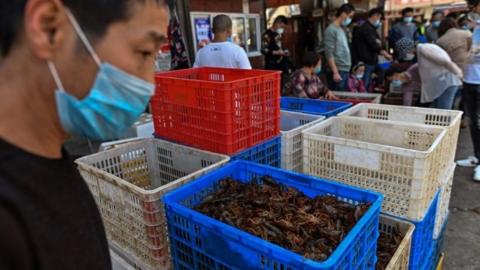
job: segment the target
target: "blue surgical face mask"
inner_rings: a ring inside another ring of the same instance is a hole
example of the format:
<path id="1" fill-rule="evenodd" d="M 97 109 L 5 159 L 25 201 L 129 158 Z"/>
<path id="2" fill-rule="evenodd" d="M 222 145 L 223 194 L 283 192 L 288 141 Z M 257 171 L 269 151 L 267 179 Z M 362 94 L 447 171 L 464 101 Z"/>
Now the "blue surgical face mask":
<path id="1" fill-rule="evenodd" d="M 227 42 L 233 42 L 233 41 L 231 36 L 227 38 Z"/>
<path id="2" fill-rule="evenodd" d="M 413 21 L 413 17 L 404 17 L 403 20 L 405 23 L 411 23 Z"/>
<path id="3" fill-rule="evenodd" d="M 393 88 L 400 88 L 402 85 L 402 81 L 397 79 L 396 79 L 391 82 L 393 83 L 391 83 Z"/>
<path id="4" fill-rule="evenodd" d="M 438 28 L 439 27 L 441 22 L 439 21 L 434 21 L 433 20 L 432 25 L 434 28 Z"/>
<path id="5" fill-rule="evenodd" d="M 381 26 L 381 22 L 382 21 L 379 20 L 375 21 L 374 26 L 375 28 L 379 28 Z"/>
<path id="6" fill-rule="evenodd" d="M 343 26 L 348 26 L 352 21 L 352 19 L 351 18 L 347 18 L 343 20 L 342 23 Z"/>
<path id="7" fill-rule="evenodd" d="M 99 67 L 94 84 L 88 95 L 84 98 L 80 100 L 66 92 L 63 86 L 57 71 L 53 63 L 49 61 L 48 65 L 57 86 L 55 95 L 58 113 L 62 127 L 68 133 L 94 140 L 109 140 L 118 138 L 123 132 L 135 122 L 144 111 L 154 91 L 154 85 L 146 81 L 125 72 L 108 63 L 102 63 L 71 13 L 67 10 L 66 14 L 78 35 L 93 58 Z"/>
<path id="8" fill-rule="evenodd" d="M 464 25 L 463 24 L 462 29 L 466 30 L 470 30 L 472 28 L 468 25 Z"/>
<path id="9" fill-rule="evenodd" d="M 320 75 L 322 70 L 322 68 L 320 67 L 315 67 L 314 72 L 316 75 Z"/>

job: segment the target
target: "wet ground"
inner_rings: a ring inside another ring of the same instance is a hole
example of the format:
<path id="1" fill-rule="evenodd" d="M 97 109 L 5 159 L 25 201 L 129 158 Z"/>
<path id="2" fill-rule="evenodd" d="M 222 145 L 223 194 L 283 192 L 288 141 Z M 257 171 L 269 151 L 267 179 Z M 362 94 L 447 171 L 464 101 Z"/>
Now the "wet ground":
<path id="1" fill-rule="evenodd" d="M 457 166 L 455 173 L 453 184 L 452 195 L 450 203 L 450 214 L 446 232 L 445 247 L 445 260 L 443 269 L 450 270 L 464 269 L 467 270 L 480 270 L 480 184 L 472 181 L 473 168 L 462 168 Z M 469 133 L 467 129 L 462 129 L 460 134 L 457 152 L 457 158 L 463 158 L 473 153 L 473 149 Z"/>

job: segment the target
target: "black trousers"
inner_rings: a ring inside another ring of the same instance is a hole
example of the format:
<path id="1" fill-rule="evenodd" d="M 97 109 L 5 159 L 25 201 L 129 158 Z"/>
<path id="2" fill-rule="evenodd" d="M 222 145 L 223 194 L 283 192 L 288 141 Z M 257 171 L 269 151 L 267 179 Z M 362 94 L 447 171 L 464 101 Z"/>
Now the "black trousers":
<path id="1" fill-rule="evenodd" d="M 474 148 L 474 153 L 476 158 L 480 159 L 480 84 L 471 84 L 465 83 L 462 90 L 462 94 L 464 109 L 466 114 L 470 119 L 470 127 L 471 137 L 473 142 Z"/>

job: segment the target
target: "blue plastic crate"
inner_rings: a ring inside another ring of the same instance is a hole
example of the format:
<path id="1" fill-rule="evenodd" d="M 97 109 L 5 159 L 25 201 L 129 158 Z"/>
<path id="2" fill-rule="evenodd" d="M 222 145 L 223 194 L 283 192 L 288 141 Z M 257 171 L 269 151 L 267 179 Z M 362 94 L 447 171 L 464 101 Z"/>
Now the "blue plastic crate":
<path id="1" fill-rule="evenodd" d="M 254 162 L 260 164 L 267 165 L 275 167 L 280 167 L 281 157 L 281 135 L 274 138 L 263 142 L 257 145 L 242 151 L 238 153 L 231 156 L 231 160 L 244 160 Z"/>
<path id="2" fill-rule="evenodd" d="M 446 232 L 446 228 L 448 224 L 448 215 L 447 213 L 447 217 L 442 225 L 442 228 L 439 235 L 437 239 L 433 239 L 433 245 L 431 255 L 430 265 L 429 266 L 426 270 L 435 270 L 440 258 L 443 251 L 444 245 L 445 236 Z"/>
<path id="3" fill-rule="evenodd" d="M 412 270 L 426 269 L 430 263 L 431 253 L 434 245 L 433 236 L 437 206 L 440 191 L 437 191 L 431 202 L 429 207 L 424 217 L 421 221 L 414 221 L 406 219 L 400 218 L 403 220 L 407 220 L 415 225 L 415 229 L 412 236 L 412 239 L 410 255 L 409 269 Z"/>
<path id="4" fill-rule="evenodd" d="M 390 61 L 386 62 L 383 63 L 379 64 L 378 63 L 378 67 L 383 70 L 387 70 L 392 66 L 392 62 L 388 62 Z"/>
<path id="5" fill-rule="evenodd" d="M 281 97 L 281 108 L 282 110 L 302 112 L 305 113 L 318 115 L 322 115 L 326 117 L 330 117 L 335 116 L 339 113 L 347 109 L 353 105 L 347 102 L 331 101 L 301 98 L 285 97 Z"/>
<path id="6" fill-rule="evenodd" d="M 169 193 L 164 197 L 171 248 L 172 261 L 176 269 L 200 269 L 205 270 L 216 269 L 267 269 L 271 270 L 304 269 L 374 269 L 376 261 L 376 242 L 379 234 L 378 225 L 381 203 L 383 198 L 380 194 L 280 169 L 243 161 L 235 161 Z M 340 199 L 353 204 L 360 202 L 370 202 L 371 206 L 327 260 L 323 262 L 316 262 L 311 260 L 228 225 L 190 209 L 200 203 L 216 188 L 219 181 L 227 177 L 247 183 L 253 179 L 268 175 L 278 182 L 289 187 L 295 188 L 310 197 L 321 195 L 333 195 Z"/>

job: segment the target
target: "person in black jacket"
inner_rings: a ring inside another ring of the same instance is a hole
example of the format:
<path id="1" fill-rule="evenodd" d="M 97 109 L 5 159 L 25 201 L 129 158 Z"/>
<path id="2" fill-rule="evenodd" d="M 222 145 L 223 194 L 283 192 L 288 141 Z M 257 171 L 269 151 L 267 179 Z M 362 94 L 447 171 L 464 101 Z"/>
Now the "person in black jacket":
<path id="1" fill-rule="evenodd" d="M 381 19 L 383 15 L 383 11 L 378 8 L 371 9 L 368 14 L 368 19 L 365 23 L 358 27 L 354 33 L 352 44 L 353 52 L 353 58 L 356 63 L 361 62 L 365 63 L 365 71 L 363 80 L 365 84 L 366 89 L 369 89 L 370 79 L 371 81 L 371 75 L 375 68 L 378 62 L 378 55 L 382 55 L 389 60 L 392 59 L 388 52 L 382 49 L 382 43 L 377 30 L 381 25 Z"/>
<path id="2" fill-rule="evenodd" d="M 111 270 L 112 266 L 107 239 L 99 209 L 90 190 L 63 146 L 70 134 L 92 140 L 117 138 L 134 123 L 145 109 L 154 91 L 155 55 L 166 41 L 169 13 L 166 1 L 162 0 L 133 1 L 129 0 L 17 0 L 13 1 L 0 1 L 0 270 Z M 109 193 L 114 197 L 120 194 Z"/>

